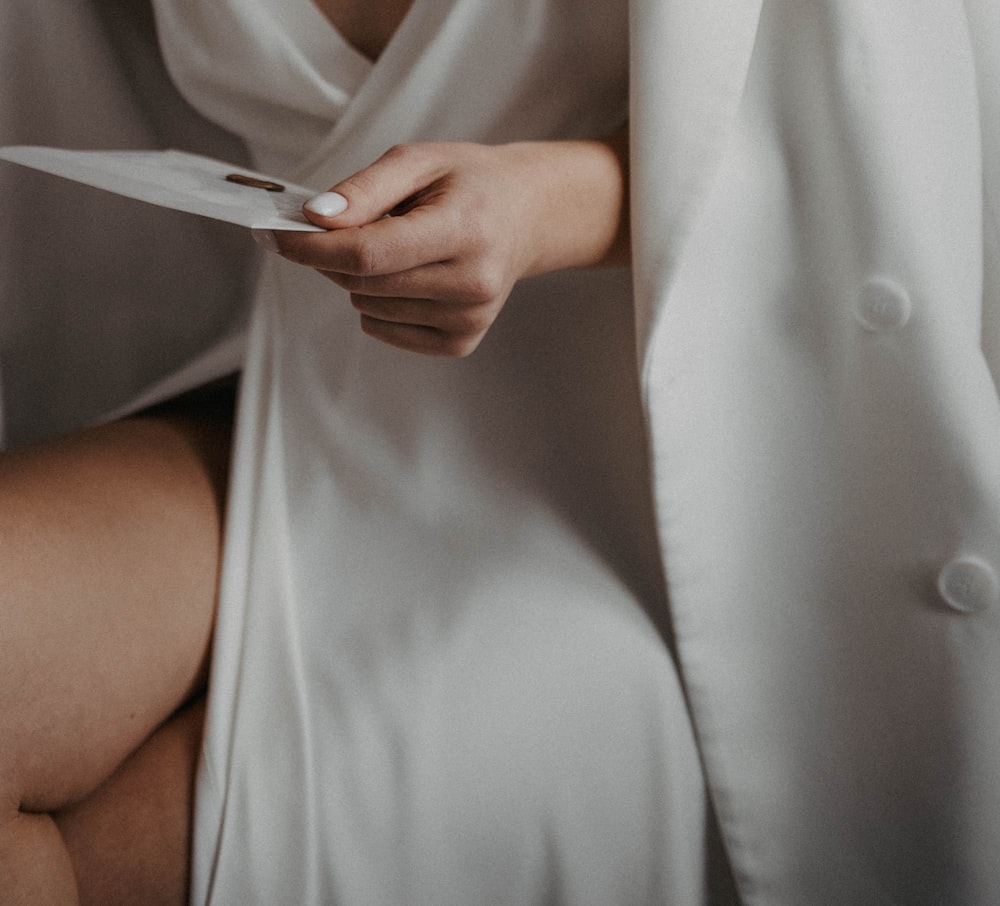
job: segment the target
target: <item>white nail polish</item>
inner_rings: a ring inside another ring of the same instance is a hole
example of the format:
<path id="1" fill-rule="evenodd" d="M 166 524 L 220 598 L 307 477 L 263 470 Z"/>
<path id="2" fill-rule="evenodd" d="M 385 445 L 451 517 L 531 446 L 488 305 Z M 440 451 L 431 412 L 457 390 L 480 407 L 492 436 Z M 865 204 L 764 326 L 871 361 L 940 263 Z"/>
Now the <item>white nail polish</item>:
<path id="1" fill-rule="evenodd" d="M 251 234 L 256 243 L 263 249 L 270 252 L 279 252 L 279 246 L 274 231 L 267 229 L 252 229 Z"/>
<path id="2" fill-rule="evenodd" d="M 332 218 L 342 213 L 349 206 L 346 198 L 338 193 L 332 192 L 326 192 L 315 196 L 306 202 L 304 207 L 314 214 L 323 217 Z"/>

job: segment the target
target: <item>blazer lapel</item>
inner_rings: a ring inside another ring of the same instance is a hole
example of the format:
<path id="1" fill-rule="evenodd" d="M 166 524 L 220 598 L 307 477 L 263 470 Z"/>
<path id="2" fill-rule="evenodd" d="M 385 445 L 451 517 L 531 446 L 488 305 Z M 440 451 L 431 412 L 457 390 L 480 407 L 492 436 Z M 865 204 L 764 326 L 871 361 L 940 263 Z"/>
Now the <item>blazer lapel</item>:
<path id="1" fill-rule="evenodd" d="M 727 137 L 736 115 L 747 76 L 763 0 L 631 0 L 631 61 L 632 223 L 638 343 L 642 358 L 651 338 L 658 311 L 666 298 L 675 266 L 725 148 Z"/>

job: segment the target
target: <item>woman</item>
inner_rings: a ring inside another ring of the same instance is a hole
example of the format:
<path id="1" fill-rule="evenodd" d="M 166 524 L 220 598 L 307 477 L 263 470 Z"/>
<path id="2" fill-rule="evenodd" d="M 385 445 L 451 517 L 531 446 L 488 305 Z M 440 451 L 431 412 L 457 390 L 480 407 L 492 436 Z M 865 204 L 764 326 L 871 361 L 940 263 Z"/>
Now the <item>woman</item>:
<path id="1" fill-rule="evenodd" d="M 515 277 L 601 261 L 620 236 L 620 144 L 591 139 L 621 130 L 625 111 L 623 11 L 600 6 L 416 2 L 373 64 L 305 6 L 213 5 L 210 13 L 158 4 L 161 37 L 176 82 L 206 114 L 245 136 L 263 169 L 335 189 L 312 206 L 325 235 L 260 237 L 292 263 L 271 259 L 262 280 L 244 383 L 194 845 L 195 902 L 725 902 L 709 864 L 703 770 L 744 902 L 993 902 L 996 898 L 997 786 L 997 431 L 996 31 L 985 5 L 881 7 L 859 2 L 632 3 L 631 156 L 638 362 L 632 360 L 630 292 L 623 274 L 573 271 L 521 281 L 497 313 Z M 324 11 L 343 30 L 353 19 L 341 6 Z M 376 342 L 356 331 L 347 293 Z M 387 32 L 353 39 L 378 52 Z M 457 360 L 413 355 L 409 349 L 467 355 Z M 669 613 L 659 577 L 662 555 L 671 592 Z M 459 137 L 477 146 L 424 144 Z"/>
<path id="2" fill-rule="evenodd" d="M 286 265 L 265 275 L 244 387 L 212 687 L 213 701 L 197 824 L 194 900 L 322 901 L 352 894 L 366 902 L 496 898 L 641 901 L 701 890 L 706 805 L 701 775 L 671 659 L 649 616 L 660 620 L 663 592 L 645 488 L 645 442 L 639 409 L 627 274 L 561 276 L 516 292 L 517 314 L 483 340 L 512 286 L 522 276 L 621 257 L 624 143 L 590 138 L 622 130 L 628 57 L 624 15 L 595 2 L 552 17 L 540 3 L 499 10 L 479 4 L 386 9 L 378 24 L 401 18 L 398 36 L 338 33 L 309 5 L 156 6 L 167 59 L 179 85 L 206 114 L 247 138 L 259 167 L 324 186 L 325 176 L 302 173 L 302 149 L 355 180 L 338 186 L 350 203 L 329 246 L 301 243 L 294 254 L 362 262 L 333 277 L 352 291 L 366 331 L 399 347 L 475 358 L 445 362 L 374 343 L 355 328 L 353 311 L 320 276 Z M 198 686 L 211 598 L 167 586 L 193 610 L 183 638 L 149 632 L 179 675 L 167 686 L 161 662 L 123 663 L 152 698 L 126 696 L 128 714 L 115 713 L 108 685 L 79 691 L 117 731 L 96 737 L 94 759 L 80 758 L 72 790 L 18 797 L 9 864 L 21 887 L 55 885 L 55 841 L 32 878 L 27 825 L 53 830 L 39 815 L 86 791 Z M 149 863 L 105 842 L 126 791 L 152 774 L 182 803 L 198 711 L 192 708 L 164 727 L 101 793 L 57 817 L 86 895 L 105 901 L 158 888 L 176 896 L 184 881 L 182 810 L 174 813 L 168 858 Z M 207 478 L 170 502 L 187 519 L 179 530 L 206 568 L 185 580 L 210 590 L 219 485 Z M 159 418 L 152 446 L 196 475 L 214 475 L 185 426 L 170 446 Z M 429 257 L 374 273 L 363 262 L 382 249 Z M 461 136 L 481 144 L 409 146 L 361 168 L 396 141 Z M 457 37 L 471 29 L 511 37 L 488 54 Z M 128 614 L 117 630 L 142 658 L 147 630 Z M 257 98 L 245 67 L 262 76 L 260 52 L 279 80 Z M 35 744 L 21 757 L 54 772 L 52 753 Z M 355 16 L 347 5 L 323 9 L 335 26 L 347 29 Z M 679 871 L 667 871 L 661 848 L 676 836 Z M 278 55 L 253 44 L 274 25 Z M 108 429 L 133 437 L 145 418 Z M 38 628 L 28 627 L 16 647 L 28 652 Z M 172 605 L 152 599 L 151 609 L 176 620 Z M 593 51 L 586 72 L 572 65 L 576 54 Z M 262 798 L 241 796 L 268 776 Z M 31 736 L 17 723 L 13 736 L 28 748 Z M 414 291 L 433 300 L 412 313 Z M 210 69 L 199 69 L 200 48 L 210 50 Z M 275 293 L 273 281 L 306 282 Z M 287 438 L 278 460 L 269 440 Z M 537 87 L 558 85 L 555 103 Z M 498 98 L 495 67 L 509 89 Z M 291 366 L 273 372 L 275 352 Z M 28 713 L 55 707 L 44 697 Z M 46 690 L 64 686 L 43 675 Z"/>
<path id="3" fill-rule="evenodd" d="M 193 895 L 196 901 L 523 902 L 697 901 L 703 897 L 706 795 L 676 673 L 655 622 L 664 618 L 664 595 L 650 507 L 628 273 L 580 269 L 612 262 L 623 233 L 624 151 L 621 135 L 627 112 L 627 10 L 596 1 L 572 4 L 414 3 L 374 62 L 358 51 L 310 4 L 156 5 L 161 39 L 174 80 L 203 113 L 246 139 L 259 169 L 332 192 L 315 199 L 310 215 L 332 231 L 310 237 L 262 237 L 292 262 L 270 258 L 263 273 L 244 377 L 205 747 L 198 794 Z"/>

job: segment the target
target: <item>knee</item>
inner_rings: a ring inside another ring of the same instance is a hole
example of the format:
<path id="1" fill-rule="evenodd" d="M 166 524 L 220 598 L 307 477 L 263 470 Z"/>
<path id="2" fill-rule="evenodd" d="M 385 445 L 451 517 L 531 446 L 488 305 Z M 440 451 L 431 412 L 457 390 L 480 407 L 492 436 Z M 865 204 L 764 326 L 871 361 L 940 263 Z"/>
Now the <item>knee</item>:
<path id="1" fill-rule="evenodd" d="M 4 879 L 0 887 L 0 906 L 27 903 L 49 903 L 74 904 L 78 902 L 77 884 L 68 852 L 53 818 L 46 814 L 35 814 L 5 808 L 0 821 L 0 878 Z"/>

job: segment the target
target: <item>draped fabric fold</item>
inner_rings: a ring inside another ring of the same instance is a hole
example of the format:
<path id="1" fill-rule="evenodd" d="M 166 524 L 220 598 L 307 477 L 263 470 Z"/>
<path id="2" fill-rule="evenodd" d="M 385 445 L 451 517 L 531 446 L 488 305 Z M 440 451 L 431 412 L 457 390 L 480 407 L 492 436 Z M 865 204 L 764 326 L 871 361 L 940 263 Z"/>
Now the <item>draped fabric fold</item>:
<path id="1" fill-rule="evenodd" d="M 668 622 L 650 498 L 629 275 L 623 271 L 557 274 L 521 283 L 476 354 L 457 362 L 417 356 L 379 345 L 361 333 L 346 295 L 314 273 L 272 258 L 261 277 L 245 375 L 196 830 L 193 902 L 419 903 L 696 904 L 714 897 L 704 852 L 711 828 L 702 776 L 675 667 L 660 631 Z M 173 77 L 194 104 L 245 137 L 259 167 L 323 189 L 402 142 L 458 139 L 485 142 L 606 135 L 622 128 L 628 110 L 628 35 L 625 3 L 461 0 L 446 4 L 417 0 L 384 54 L 358 79 L 349 54 L 343 72 L 309 54 L 316 38 L 277 0 L 176 5 L 158 0 L 161 38 Z M 322 139 L 284 152 L 259 117 L 261 95 L 301 111 L 336 95 Z M 265 21 L 280 31 L 263 42 L 251 25 Z M 213 80 L 224 80 L 225 113 L 217 111 Z"/>

